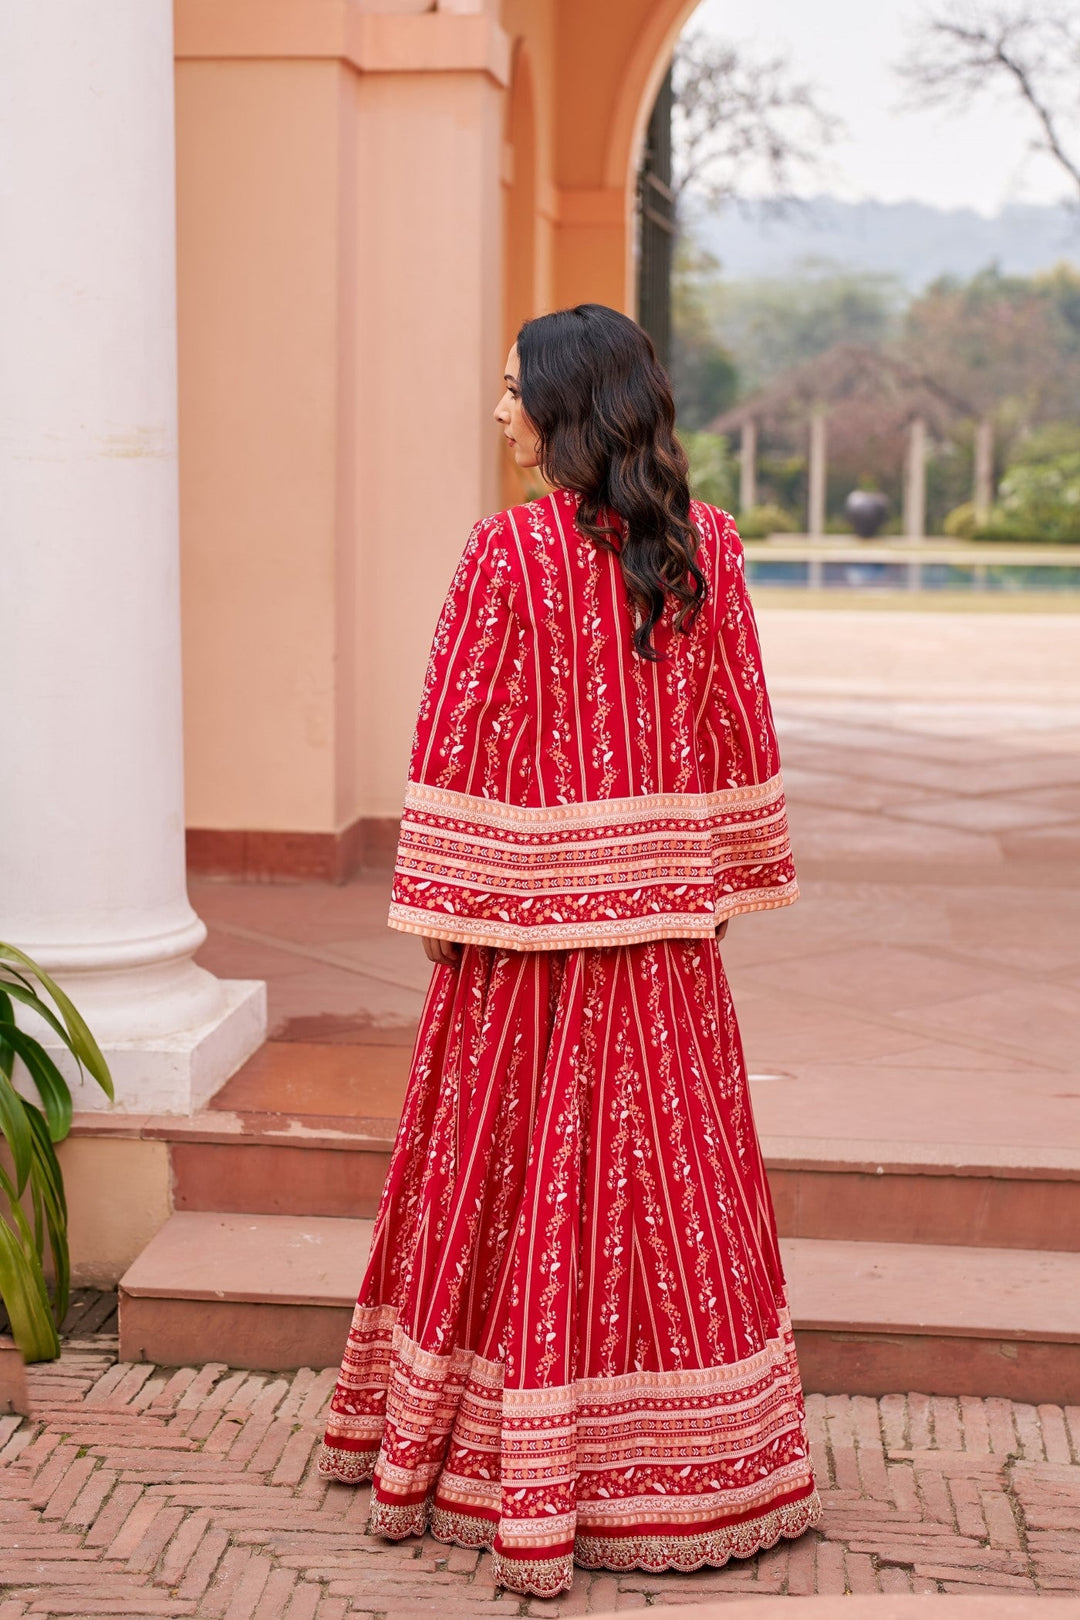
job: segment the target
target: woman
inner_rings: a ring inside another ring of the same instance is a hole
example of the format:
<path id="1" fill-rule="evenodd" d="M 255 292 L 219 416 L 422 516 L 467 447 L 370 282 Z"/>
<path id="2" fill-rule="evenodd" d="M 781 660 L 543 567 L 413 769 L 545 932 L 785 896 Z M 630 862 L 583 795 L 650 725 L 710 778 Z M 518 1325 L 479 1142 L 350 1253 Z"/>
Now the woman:
<path id="1" fill-rule="evenodd" d="M 539 467 L 554 493 L 480 522 L 471 534 L 436 631 L 414 742 L 391 904 L 391 926 L 419 934 L 435 967 L 419 1030 L 405 1107 L 321 1457 L 321 1471 L 346 1483 L 373 1479 L 371 1531 L 394 1538 L 430 1530 L 443 1541 L 494 1548 L 496 1580 L 513 1591 L 550 1596 L 571 1585 L 573 1566 L 694 1570 L 799 1535 L 819 1517 L 771 1204 L 753 1123 L 740 1040 L 716 941 L 733 915 L 788 904 L 796 897 L 774 734 L 735 527 L 727 516 L 690 498 L 669 385 L 641 328 L 613 310 L 590 304 L 527 322 L 510 354 L 497 417 L 520 468 Z"/>

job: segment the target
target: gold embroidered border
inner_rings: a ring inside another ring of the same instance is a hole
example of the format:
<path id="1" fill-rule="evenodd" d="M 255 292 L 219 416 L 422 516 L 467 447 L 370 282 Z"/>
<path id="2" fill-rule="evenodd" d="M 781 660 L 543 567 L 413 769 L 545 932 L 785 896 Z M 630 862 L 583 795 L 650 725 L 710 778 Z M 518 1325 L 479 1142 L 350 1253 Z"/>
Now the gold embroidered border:
<path id="1" fill-rule="evenodd" d="M 490 1519 L 470 1515 L 457 1510 L 449 1510 L 436 1505 L 431 1509 L 430 1530 L 433 1537 L 439 1541 L 471 1549 L 491 1549 L 496 1526 Z"/>
<path id="2" fill-rule="evenodd" d="M 510 829 L 527 836 L 541 830 L 572 824 L 598 829 L 629 822 L 678 819 L 707 821 L 732 810 L 744 811 L 764 808 L 777 802 L 783 794 L 782 772 L 762 783 L 733 787 L 708 794 L 680 793 L 660 793 L 613 800 L 585 801 L 563 805 L 524 807 L 409 781 L 405 793 L 404 810 L 468 820 L 478 825 Z"/>
<path id="3" fill-rule="evenodd" d="M 760 1351 L 739 1360 L 720 1365 L 702 1368 L 633 1371 L 608 1377 L 579 1378 L 570 1388 L 582 1404 L 619 1404 L 629 1400 L 644 1399 L 651 1395 L 669 1399 L 672 1393 L 687 1399 L 712 1395 L 719 1388 L 744 1386 L 787 1360 L 792 1344 L 791 1310 L 783 1305 L 777 1310 L 777 1336 L 766 1340 Z M 505 1391 L 503 1399 L 528 1398 L 536 1391 Z"/>
<path id="4" fill-rule="evenodd" d="M 737 1524 L 723 1526 L 703 1534 L 613 1537 L 577 1535 L 573 1553 L 545 1559 L 514 1558 L 503 1553 L 493 1554 L 493 1578 L 496 1585 L 523 1595 L 551 1597 L 571 1587 L 574 1565 L 591 1570 L 609 1570 L 620 1574 L 636 1568 L 653 1574 L 671 1570 L 688 1573 L 703 1567 L 723 1567 L 733 1558 L 747 1559 L 775 1545 L 781 1539 L 796 1539 L 819 1522 L 823 1509 L 816 1489 L 805 1497 Z M 492 1549 L 496 1527 L 489 1521 L 422 1503 L 399 1509 L 380 1503 L 372 1512 L 369 1531 L 396 1540 L 409 1533 L 421 1534 L 426 1526 L 436 1540 L 473 1549 Z"/>
<path id="5" fill-rule="evenodd" d="M 525 926 L 484 917 L 461 916 L 443 911 L 425 910 L 395 901 L 390 907 L 389 925 L 399 931 L 499 949 L 554 950 L 581 948 L 611 948 L 671 939 L 710 938 L 720 923 L 739 915 L 782 907 L 794 902 L 799 892 L 796 878 L 784 884 L 725 896 L 707 917 L 700 913 L 647 915 L 620 919 L 609 918 Z"/>
<path id="6" fill-rule="evenodd" d="M 622 837 L 605 844 L 596 839 L 587 844 L 511 848 L 488 844 L 465 831 L 450 833 L 441 828 L 420 838 L 403 822 L 395 869 L 399 879 L 489 892 L 509 902 L 538 895 L 550 902 L 574 898 L 581 892 L 598 899 L 630 890 L 693 885 L 711 890 L 731 871 L 779 863 L 791 856 L 785 815 L 779 814 L 779 831 L 767 840 L 746 835 L 760 830 L 760 822 L 730 838 L 725 849 L 718 849 L 712 828 L 702 828 L 694 834 L 695 845 L 688 845 L 679 834 L 660 832 L 649 835 L 647 849 L 632 849 Z"/>
<path id="7" fill-rule="evenodd" d="M 782 1538 L 797 1539 L 820 1520 L 822 1509 L 816 1489 L 806 1497 L 772 1510 L 760 1516 L 698 1535 L 675 1538 L 669 1535 L 613 1537 L 578 1535 L 575 1544 L 574 1561 L 583 1568 L 625 1572 L 634 1568 L 656 1574 L 670 1569 L 688 1573 L 704 1566 L 721 1567 L 734 1558 L 748 1558 L 775 1545 Z"/>
<path id="8" fill-rule="evenodd" d="M 317 1473 L 332 1478 L 342 1483 L 354 1485 L 366 1483 L 372 1480 L 379 1453 L 378 1449 L 361 1452 L 356 1452 L 330 1445 L 324 1442 L 321 1446 L 317 1465 Z"/>
<path id="9" fill-rule="evenodd" d="M 525 1521 L 502 1526 L 504 1535 L 521 1536 L 521 1552 L 526 1552 L 531 1541 L 574 1536 L 573 1553 L 544 1558 L 513 1555 L 509 1546 L 494 1555 L 494 1579 L 498 1585 L 523 1595 L 553 1597 L 571 1585 L 573 1564 L 589 1569 L 691 1572 L 706 1565 L 720 1568 L 732 1558 L 747 1558 L 785 1538 L 794 1539 L 816 1524 L 821 1515 L 821 1504 L 809 1473 L 808 1457 L 790 1463 L 789 1474 L 804 1474 L 811 1487 L 805 1496 L 742 1521 L 705 1531 L 681 1530 L 679 1524 L 717 1511 L 713 1505 L 696 1501 L 696 1514 L 680 1514 L 672 1500 L 636 1498 L 617 1504 L 599 1501 L 578 1503 L 576 1537 L 573 1528 L 573 1515 L 536 1523 Z M 499 1523 L 455 1506 L 435 1506 L 433 1490 L 420 1502 L 394 1503 L 372 1496 L 368 1532 L 395 1540 L 422 1534 L 429 1527 L 435 1539 L 471 1548 L 492 1549 Z M 355 1453 L 323 1444 L 318 1463 L 319 1472 L 353 1486 L 371 1478 L 378 1463 L 378 1452 Z M 532 1406 L 550 1414 L 575 1386 L 543 1391 L 515 1391 L 519 1418 Z M 650 1386 L 671 1375 L 627 1374 L 614 1379 L 588 1380 L 593 1391 L 628 1396 L 643 1378 Z M 629 1528 L 637 1520 L 654 1518 L 658 1510 L 671 1516 L 667 1530 L 650 1534 L 611 1534 L 619 1518 L 625 1516 Z M 712 1368 L 676 1375 L 686 1395 Z M 758 1368 L 775 1340 L 765 1351 L 725 1370 Z M 590 1508 L 608 1524 L 607 1533 L 589 1533 Z M 734 1504 L 730 1490 L 717 1498 L 730 1508 Z M 783 1489 L 783 1477 L 775 1476 L 773 1483 Z"/>
<path id="10" fill-rule="evenodd" d="M 541 1560 L 517 1560 L 496 1553 L 493 1558 L 493 1579 L 495 1584 L 511 1591 L 543 1598 L 556 1596 L 563 1591 L 569 1590 L 573 1580 L 573 1558 L 569 1555 Z"/>
<path id="11" fill-rule="evenodd" d="M 373 1493 L 366 1533 L 394 1540 L 399 1540 L 411 1535 L 422 1535 L 427 1525 L 430 1504 L 427 1500 L 414 1503 L 395 1505 L 381 1500 Z"/>

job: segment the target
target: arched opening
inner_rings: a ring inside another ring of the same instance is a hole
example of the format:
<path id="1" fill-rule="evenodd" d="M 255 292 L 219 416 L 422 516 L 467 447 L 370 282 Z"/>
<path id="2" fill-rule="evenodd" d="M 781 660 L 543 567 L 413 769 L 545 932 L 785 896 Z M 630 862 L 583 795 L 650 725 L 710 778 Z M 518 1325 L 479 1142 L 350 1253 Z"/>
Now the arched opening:
<path id="1" fill-rule="evenodd" d="M 528 49 L 519 41 L 515 56 L 507 113 L 503 166 L 504 227 L 504 326 L 506 348 L 523 322 L 537 312 L 537 176 L 535 93 Z"/>
<path id="2" fill-rule="evenodd" d="M 509 349 L 521 324 L 538 312 L 539 254 L 537 215 L 537 144 L 535 90 L 531 63 L 527 46 L 519 40 L 515 53 L 507 110 L 502 161 L 504 249 L 503 258 L 503 354 Z M 508 457 L 504 461 L 501 481 L 503 501 L 509 505 L 520 501 L 527 492 L 517 469 Z"/>
<path id="3" fill-rule="evenodd" d="M 662 0 L 651 8 L 623 77 L 620 91 L 611 121 L 605 163 L 605 183 L 611 186 L 623 185 L 631 196 L 641 161 L 649 117 L 670 65 L 672 53 L 680 33 L 701 0 Z"/>

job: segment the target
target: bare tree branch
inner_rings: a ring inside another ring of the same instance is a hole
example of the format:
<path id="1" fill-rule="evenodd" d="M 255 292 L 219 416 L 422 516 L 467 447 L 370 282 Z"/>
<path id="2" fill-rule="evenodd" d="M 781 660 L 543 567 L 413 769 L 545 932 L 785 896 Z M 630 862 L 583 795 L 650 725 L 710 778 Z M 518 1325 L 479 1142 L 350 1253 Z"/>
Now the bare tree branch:
<path id="1" fill-rule="evenodd" d="M 898 67 L 901 78 L 910 86 L 915 104 L 962 108 L 977 96 L 1007 85 L 1026 105 L 1041 133 L 1033 147 L 1049 155 L 1069 177 L 1080 198 L 1080 141 L 1065 132 L 1080 100 L 1080 15 L 1074 5 L 1053 0 L 1012 0 L 1012 4 L 993 0 L 968 0 L 967 5 L 930 12 L 923 18 L 915 44 Z"/>
<path id="2" fill-rule="evenodd" d="M 798 178 L 819 168 L 822 149 L 835 138 L 841 124 L 818 105 L 813 88 L 792 78 L 783 56 L 753 57 L 742 48 L 697 31 L 682 37 L 673 61 L 673 191 L 677 201 L 689 186 L 706 194 L 713 203 L 745 195 L 748 178 L 763 178 L 773 197 L 790 197 Z"/>

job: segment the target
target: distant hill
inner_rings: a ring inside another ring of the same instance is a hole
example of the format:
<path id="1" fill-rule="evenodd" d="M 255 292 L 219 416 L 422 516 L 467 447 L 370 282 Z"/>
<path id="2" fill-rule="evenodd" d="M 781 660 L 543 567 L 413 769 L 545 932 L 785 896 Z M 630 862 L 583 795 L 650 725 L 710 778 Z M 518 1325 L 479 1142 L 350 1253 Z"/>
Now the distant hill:
<path id="1" fill-rule="evenodd" d="M 726 280 L 788 275 L 808 259 L 830 261 L 847 269 L 892 274 L 912 293 L 944 273 L 966 278 L 995 262 L 1004 273 L 1033 274 L 1066 259 L 1080 266 L 1080 212 L 1062 206 L 1010 205 L 992 219 L 968 209 L 944 210 L 920 203 L 846 202 L 823 196 L 806 201 L 778 218 L 750 216 L 733 203 L 718 210 L 689 209 L 691 230 L 701 245 L 720 260 Z"/>

